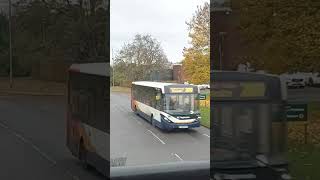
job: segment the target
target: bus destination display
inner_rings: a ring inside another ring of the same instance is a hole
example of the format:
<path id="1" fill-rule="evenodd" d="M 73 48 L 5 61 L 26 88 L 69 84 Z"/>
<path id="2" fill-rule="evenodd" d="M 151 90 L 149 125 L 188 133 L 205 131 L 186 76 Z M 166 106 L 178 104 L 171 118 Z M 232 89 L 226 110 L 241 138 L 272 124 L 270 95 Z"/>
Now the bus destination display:
<path id="1" fill-rule="evenodd" d="M 176 87 L 178 88 L 172 88 L 168 89 L 170 90 L 170 93 L 193 93 L 193 88 L 192 87 L 184 88 L 180 88 Z"/>
<path id="2" fill-rule="evenodd" d="M 236 97 L 241 98 L 254 97 L 265 97 L 265 92 L 266 88 L 264 83 L 260 82 L 218 82 L 214 83 L 211 90 L 211 94 L 216 98 L 229 98 Z"/>

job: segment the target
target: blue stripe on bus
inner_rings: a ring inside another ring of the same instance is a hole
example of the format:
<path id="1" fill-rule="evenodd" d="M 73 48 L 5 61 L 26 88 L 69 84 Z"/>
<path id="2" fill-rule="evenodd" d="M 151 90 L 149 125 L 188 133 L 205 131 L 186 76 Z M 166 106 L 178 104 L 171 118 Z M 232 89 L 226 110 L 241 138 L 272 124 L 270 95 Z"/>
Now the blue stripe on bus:
<path id="1" fill-rule="evenodd" d="M 200 127 L 200 121 L 195 122 L 191 123 L 182 124 L 172 123 L 167 122 L 163 121 L 159 122 L 160 121 L 155 120 L 156 125 L 158 128 L 168 130 L 179 129 L 179 126 L 188 126 L 188 128 L 193 128 Z M 137 110 L 138 114 L 143 118 L 147 120 L 148 122 L 152 123 L 151 121 L 151 117 L 145 113 L 140 110 Z"/>

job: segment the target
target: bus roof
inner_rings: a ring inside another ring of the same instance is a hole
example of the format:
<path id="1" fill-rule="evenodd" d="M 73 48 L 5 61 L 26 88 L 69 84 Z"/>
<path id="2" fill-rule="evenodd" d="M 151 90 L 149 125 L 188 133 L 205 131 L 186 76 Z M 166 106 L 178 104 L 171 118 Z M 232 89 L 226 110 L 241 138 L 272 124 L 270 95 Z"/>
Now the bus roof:
<path id="1" fill-rule="evenodd" d="M 132 82 L 132 84 L 142 86 L 157 88 L 161 89 L 162 93 L 166 92 L 165 91 L 165 88 L 168 86 L 176 85 L 179 86 L 187 86 L 191 87 L 190 86 L 194 87 L 193 85 L 189 85 L 188 83 L 188 85 L 175 83 L 170 83 L 160 82 L 144 81 L 134 81 L 136 82 Z"/>
<path id="2" fill-rule="evenodd" d="M 134 81 L 136 82 L 132 82 L 132 84 L 143 86 L 151 87 L 156 88 L 158 88 L 162 90 L 163 93 L 164 91 L 164 87 L 169 85 L 173 85 L 177 83 L 168 83 L 160 82 L 144 81 Z"/>
<path id="3" fill-rule="evenodd" d="M 82 73 L 91 74 L 96 75 L 109 77 L 110 76 L 109 71 L 109 63 L 86 63 L 82 64 L 72 64 L 69 69 L 69 71 L 74 71 Z"/>
<path id="4" fill-rule="evenodd" d="M 248 81 L 246 82 L 255 81 L 260 81 L 266 83 L 269 92 L 268 94 L 271 99 L 280 100 L 287 100 L 287 87 L 285 83 L 279 75 L 271 74 L 266 74 L 268 73 L 262 74 L 254 72 L 247 72 L 231 71 L 227 71 L 213 70 L 210 75 L 213 82 L 217 81 Z"/>
<path id="5" fill-rule="evenodd" d="M 269 80 L 275 80 L 280 78 L 280 76 L 273 74 L 263 73 L 265 74 L 253 72 L 249 72 L 231 71 L 226 71 L 214 70 L 210 72 L 212 77 L 213 81 L 218 80 L 236 79 L 241 80 L 264 80 L 262 81 Z"/>

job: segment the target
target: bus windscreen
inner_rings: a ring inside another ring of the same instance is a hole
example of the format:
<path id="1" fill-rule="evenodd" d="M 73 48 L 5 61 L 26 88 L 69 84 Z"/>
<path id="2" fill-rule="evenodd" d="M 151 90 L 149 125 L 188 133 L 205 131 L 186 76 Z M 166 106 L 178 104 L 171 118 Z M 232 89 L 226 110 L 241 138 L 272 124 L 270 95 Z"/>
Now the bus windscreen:
<path id="1" fill-rule="evenodd" d="M 211 93 L 214 98 L 258 98 L 265 97 L 266 88 L 265 83 L 261 82 L 214 82 L 211 89 Z"/>

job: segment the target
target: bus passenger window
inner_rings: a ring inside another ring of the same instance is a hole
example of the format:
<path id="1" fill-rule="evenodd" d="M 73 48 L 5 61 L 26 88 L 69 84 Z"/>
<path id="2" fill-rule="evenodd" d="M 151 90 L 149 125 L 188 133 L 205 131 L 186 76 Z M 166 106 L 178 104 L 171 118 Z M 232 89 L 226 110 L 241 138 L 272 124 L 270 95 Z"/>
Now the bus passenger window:
<path id="1" fill-rule="evenodd" d="M 78 93 L 77 93 L 73 91 L 71 102 L 71 108 L 72 116 L 76 116 L 78 114 L 79 110 L 79 98 Z"/>
<path id="2" fill-rule="evenodd" d="M 84 94 L 80 95 L 80 106 L 81 104 L 80 108 L 81 120 L 84 122 L 88 122 L 89 118 L 89 105 L 88 96 Z"/>

